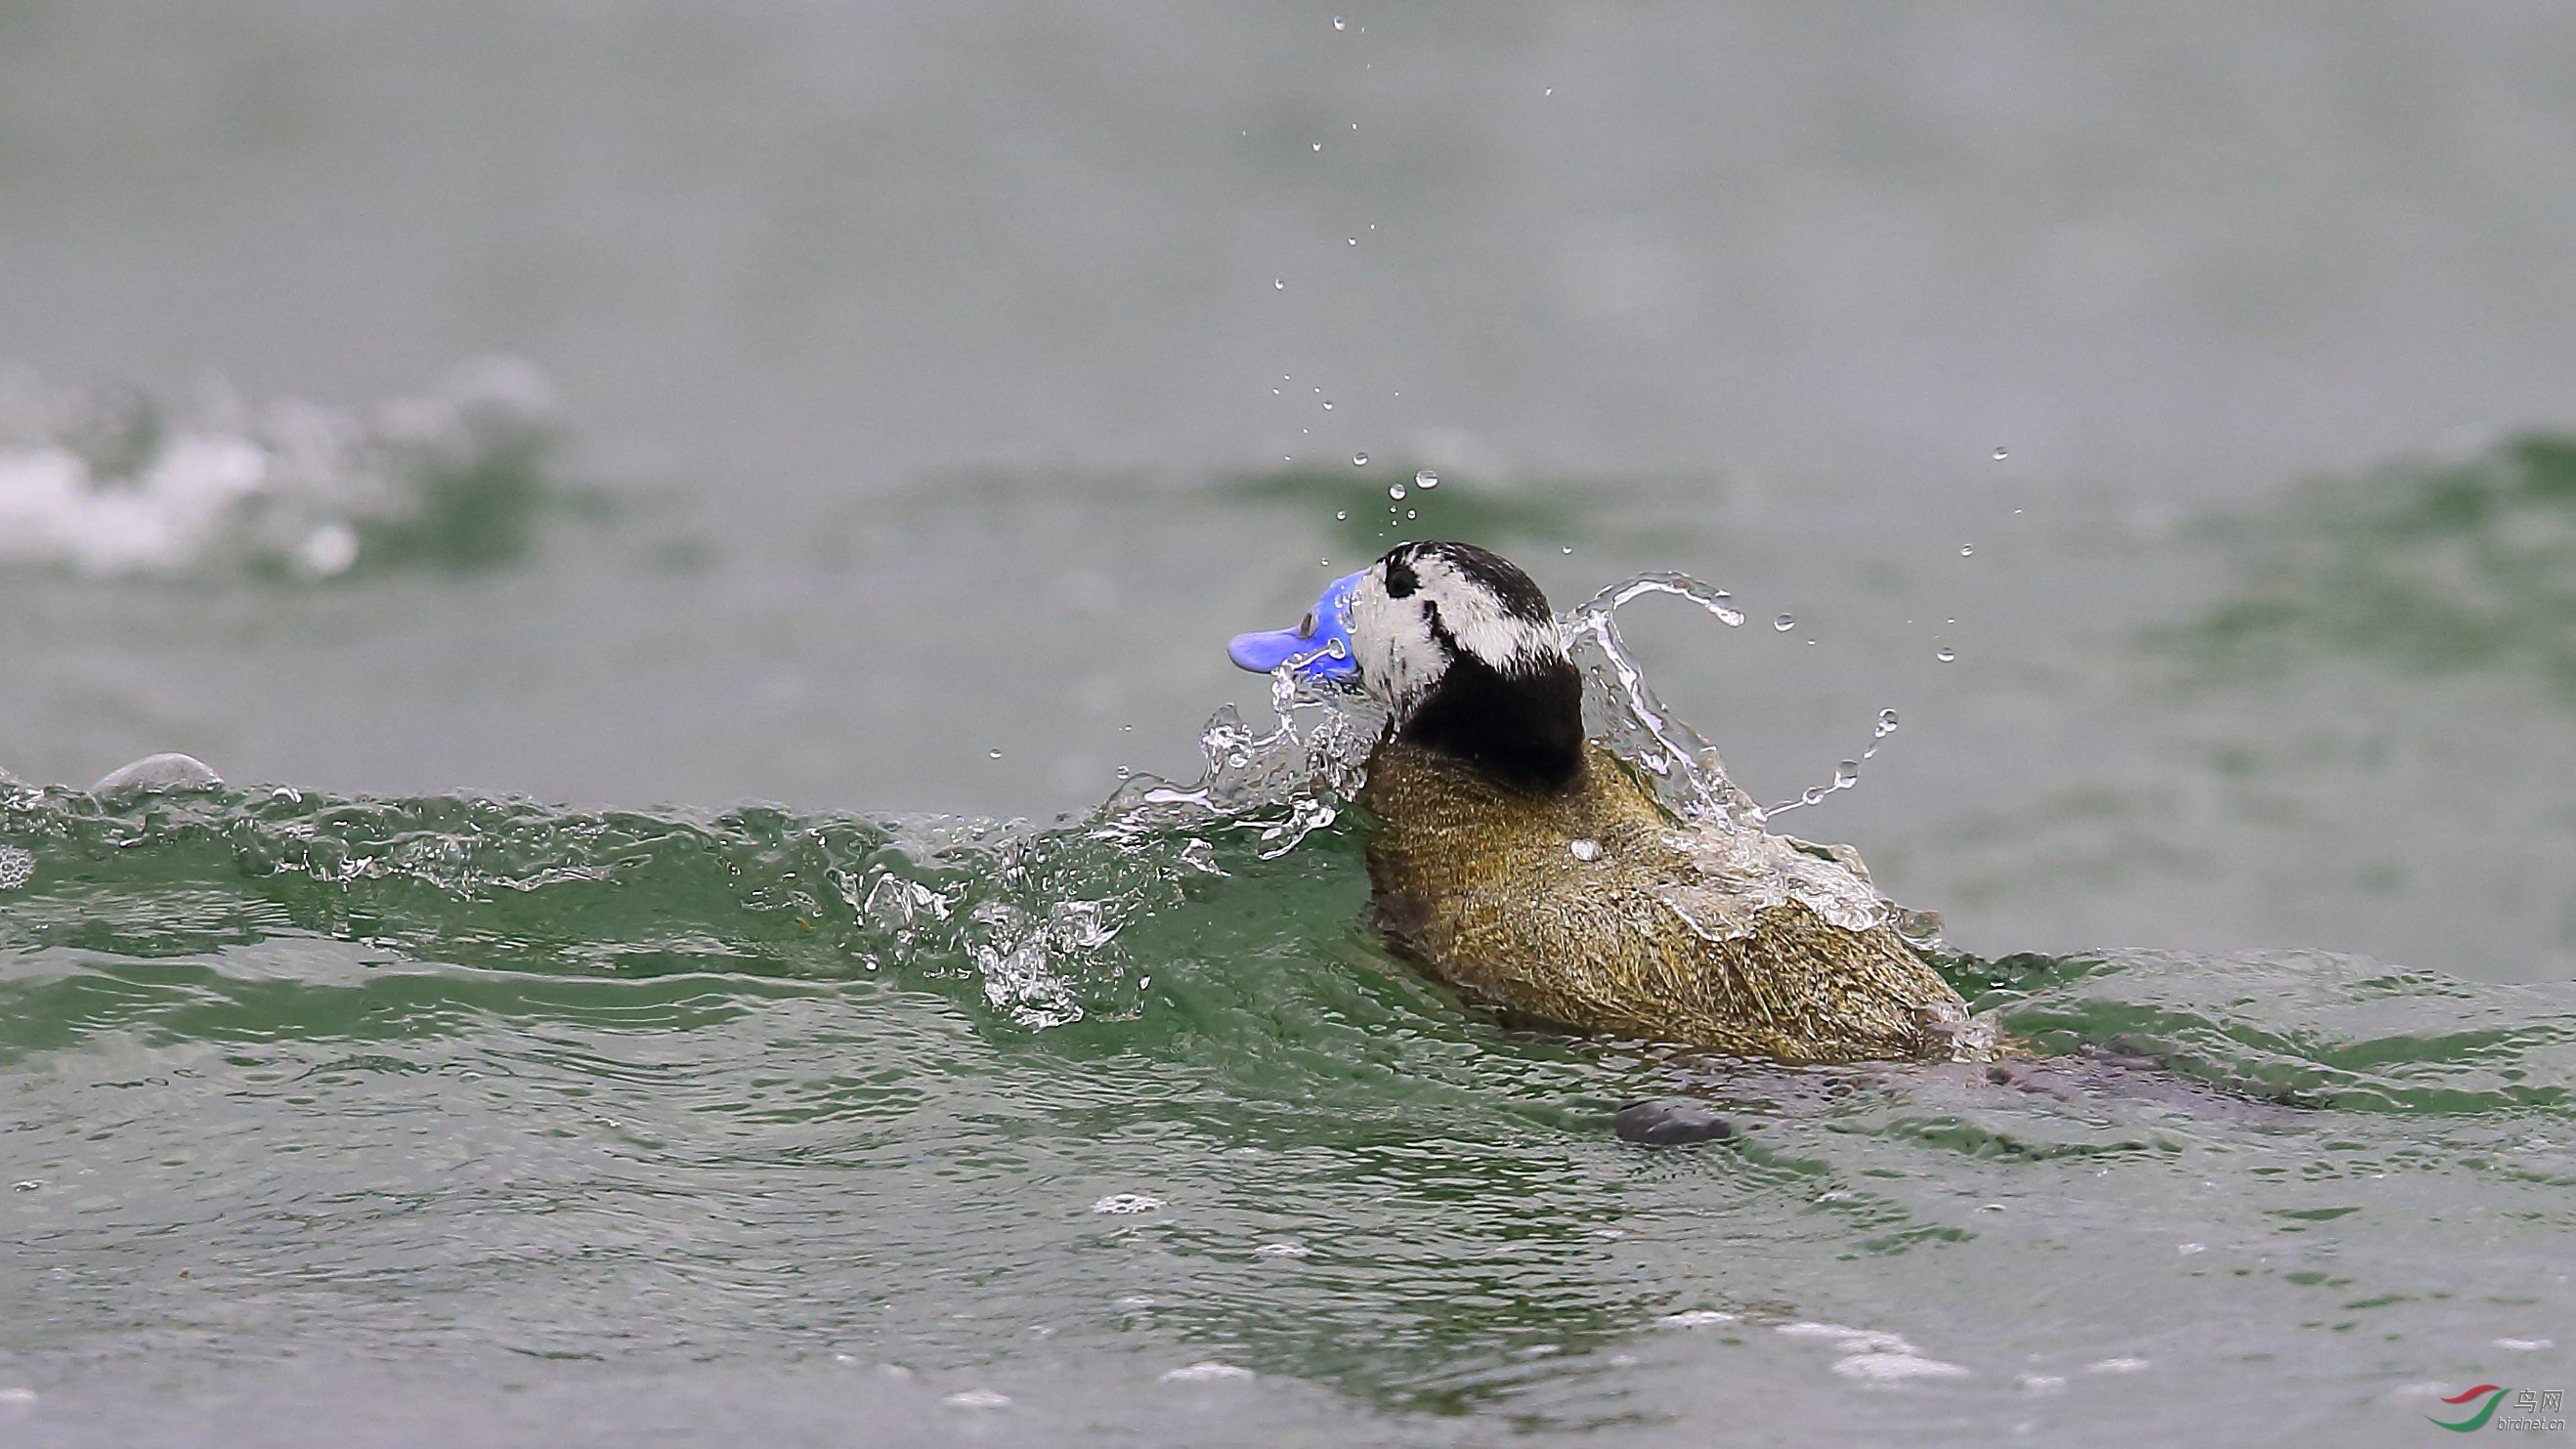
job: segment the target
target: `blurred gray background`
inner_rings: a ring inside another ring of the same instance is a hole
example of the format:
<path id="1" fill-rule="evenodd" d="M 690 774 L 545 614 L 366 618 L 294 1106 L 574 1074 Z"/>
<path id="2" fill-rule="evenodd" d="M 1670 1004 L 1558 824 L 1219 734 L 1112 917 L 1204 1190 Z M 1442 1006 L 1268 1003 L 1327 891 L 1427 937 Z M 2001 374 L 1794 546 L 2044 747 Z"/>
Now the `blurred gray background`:
<path id="1" fill-rule="evenodd" d="M 2575 380 L 2576 22 L 2552 3 L 2280 6 L 1407 4 L 1372 8 L 1271 5 L 16 3 L 0 8 L 0 343 L 51 376 L 179 384 L 216 368 L 246 390 L 360 401 L 398 393 L 479 352 L 524 355 L 557 380 L 576 436 L 604 463 L 701 480 L 760 513 L 966 463 L 1233 467 L 1396 444 L 1423 428 L 1464 429 L 1509 467 L 1593 474 L 1756 467 L 1876 501 L 1968 472 L 1999 442 L 2041 467 L 2162 500 L 2212 495 L 2419 445 L 2456 427 L 2561 420 Z M 1281 372 L 1342 395 L 1328 419 L 1271 400 Z"/>

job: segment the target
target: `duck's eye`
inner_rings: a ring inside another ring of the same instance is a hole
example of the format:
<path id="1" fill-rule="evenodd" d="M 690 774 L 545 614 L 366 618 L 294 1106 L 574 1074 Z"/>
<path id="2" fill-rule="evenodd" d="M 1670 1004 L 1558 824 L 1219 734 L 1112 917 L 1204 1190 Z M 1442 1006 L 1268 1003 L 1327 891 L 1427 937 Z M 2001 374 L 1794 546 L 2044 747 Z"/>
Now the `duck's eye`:
<path id="1" fill-rule="evenodd" d="M 1313 637 L 1318 626 L 1317 614 L 1310 610 L 1303 617 L 1296 631 L 1297 638 L 1308 639 Z"/>

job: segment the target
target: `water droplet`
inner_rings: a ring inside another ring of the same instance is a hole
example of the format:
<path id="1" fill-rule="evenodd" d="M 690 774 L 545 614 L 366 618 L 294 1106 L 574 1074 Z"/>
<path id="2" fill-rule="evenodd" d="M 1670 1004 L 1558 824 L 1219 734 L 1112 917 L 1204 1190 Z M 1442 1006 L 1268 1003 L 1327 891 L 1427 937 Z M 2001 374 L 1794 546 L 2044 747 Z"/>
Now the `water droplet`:
<path id="1" fill-rule="evenodd" d="M 1425 489 L 1435 488 L 1439 482 L 1439 476 L 1434 470 L 1424 469 L 1417 472 L 1415 479 L 1416 484 Z"/>
<path id="2" fill-rule="evenodd" d="M 1973 545 L 1962 545 L 1959 550 L 1960 555 L 1963 557 L 1973 556 L 1974 550 Z"/>
<path id="3" fill-rule="evenodd" d="M 1561 548 L 1561 554 L 1570 556 L 1575 550 L 1570 546 L 1565 546 Z"/>
<path id="4" fill-rule="evenodd" d="M 2008 448 L 1998 445 L 1993 449 L 1992 456 L 1994 460 L 1999 461 L 2005 460 L 2008 456 Z"/>
<path id="5" fill-rule="evenodd" d="M 1882 710 L 1878 717 L 1875 732 L 1877 737 L 1882 738 L 1896 731 L 1899 723 L 1898 712 L 1892 708 Z"/>
<path id="6" fill-rule="evenodd" d="M 1785 632 L 1792 630 L 1795 626 L 1795 619 L 1791 614 L 1783 613 L 1776 616 L 1773 622 L 1773 626 L 1776 631 Z"/>
<path id="7" fill-rule="evenodd" d="M 1409 520 L 1414 520 L 1418 518 L 1418 512 L 1409 508 L 1405 513 L 1405 517 Z"/>
<path id="8" fill-rule="evenodd" d="M 1314 152 L 1320 153 L 1322 146 L 1320 142 L 1314 142 L 1312 148 Z"/>
<path id="9" fill-rule="evenodd" d="M 1808 786 L 1801 792 L 1800 801 L 1801 805 L 1812 806 L 1820 803 L 1826 792 L 1824 787 L 1814 786 Z"/>
<path id="10" fill-rule="evenodd" d="M 1391 499 L 1400 501 L 1407 496 L 1407 490 L 1401 482 L 1390 485 L 1388 492 Z"/>
<path id="11" fill-rule="evenodd" d="M 1936 650 L 1936 660 L 1944 663 L 1953 662 L 1956 657 L 1955 651 L 1946 645 Z"/>
<path id="12" fill-rule="evenodd" d="M 1347 510 L 1336 510 L 1335 517 L 1337 521 L 1347 519 Z"/>
<path id="13" fill-rule="evenodd" d="M 1334 16 L 1332 22 L 1333 27 L 1337 32 L 1344 30 L 1346 25 L 1345 17 L 1339 16 Z"/>
<path id="14" fill-rule="evenodd" d="M 1284 279 L 1274 278 L 1274 290 L 1284 290 Z"/>
<path id="15" fill-rule="evenodd" d="M 1357 466 L 1365 466 L 1369 460 L 1368 454 L 1364 451 L 1353 454 L 1353 463 Z"/>
<path id="16" fill-rule="evenodd" d="M 1590 838 L 1577 838 L 1569 841 L 1569 850 L 1576 859 L 1586 862 L 1596 861 L 1602 852 L 1598 841 Z"/>
<path id="17" fill-rule="evenodd" d="M 1322 403 L 1323 410 L 1333 410 L 1334 404 L 1329 399 Z"/>
<path id="18" fill-rule="evenodd" d="M 1002 751 L 995 747 L 988 752 L 991 759 L 998 760 L 1002 758 Z"/>
<path id="19" fill-rule="evenodd" d="M 1844 760 L 1837 765 L 1834 781 L 1834 789 L 1849 789 L 1857 786 L 1859 775 L 1859 762 L 1851 760 Z"/>
<path id="20" fill-rule="evenodd" d="M 1347 243 L 1352 246 L 1356 246 L 1356 237 L 1347 238 Z"/>

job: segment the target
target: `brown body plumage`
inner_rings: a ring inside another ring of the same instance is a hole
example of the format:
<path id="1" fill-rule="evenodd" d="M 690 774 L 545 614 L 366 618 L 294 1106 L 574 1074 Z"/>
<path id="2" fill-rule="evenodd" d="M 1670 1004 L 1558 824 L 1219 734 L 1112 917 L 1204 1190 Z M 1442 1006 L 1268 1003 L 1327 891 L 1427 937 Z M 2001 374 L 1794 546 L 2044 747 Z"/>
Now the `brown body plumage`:
<path id="1" fill-rule="evenodd" d="M 1358 800 L 1376 826 L 1368 847 L 1373 914 L 1391 949 L 1468 996 L 1515 1015 L 1586 1031 L 1668 1041 L 1797 1063 L 1974 1054 L 1964 1001 L 1891 929 L 1862 877 L 1755 828 L 1676 823 L 1605 749 L 1584 745 L 1582 767 L 1561 789 L 1519 791 L 1448 754 L 1394 737 L 1377 747 Z"/>

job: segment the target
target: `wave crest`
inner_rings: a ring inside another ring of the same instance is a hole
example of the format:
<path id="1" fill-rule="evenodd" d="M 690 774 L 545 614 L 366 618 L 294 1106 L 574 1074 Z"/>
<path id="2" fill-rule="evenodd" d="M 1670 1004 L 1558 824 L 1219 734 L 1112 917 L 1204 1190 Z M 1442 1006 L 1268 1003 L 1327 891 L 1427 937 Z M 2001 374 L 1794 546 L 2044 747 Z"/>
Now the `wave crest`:
<path id="1" fill-rule="evenodd" d="M 362 413 L 288 399 L 253 405 L 218 383 L 183 405 L 165 403 L 128 390 L 68 391 L 49 387 L 25 368 L 0 368 L 0 564 L 57 568 L 81 576 L 170 576 L 227 572 L 319 580 L 374 566 L 477 567 L 514 558 L 528 547 L 544 491 L 545 466 L 558 436 L 553 390 L 533 367 L 511 360 L 490 360 L 465 366 L 427 395 L 389 401 Z"/>

